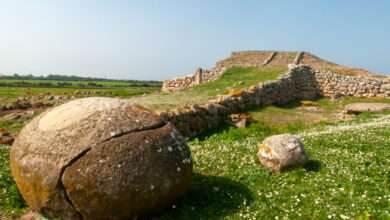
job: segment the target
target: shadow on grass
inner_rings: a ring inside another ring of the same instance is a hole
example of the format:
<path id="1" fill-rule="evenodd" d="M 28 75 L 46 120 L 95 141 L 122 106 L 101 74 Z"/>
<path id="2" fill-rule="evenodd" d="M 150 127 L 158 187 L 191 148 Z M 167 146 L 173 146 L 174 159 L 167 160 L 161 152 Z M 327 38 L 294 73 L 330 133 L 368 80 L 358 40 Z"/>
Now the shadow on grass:
<path id="1" fill-rule="evenodd" d="M 307 125 L 304 122 L 288 123 L 283 126 L 271 126 L 267 124 L 263 121 L 254 119 L 249 120 L 247 123 L 246 129 L 237 129 L 231 124 L 227 123 L 228 117 L 226 117 L 226 122 L 222 123 L 215 128 L 211 129 L 207 129 L 194 137 L 189 138 L 190 141 L 196 139 L 202 141 L 210 137 L 215 134 L 228 133 L 233 133 L 230 131 L 235 130 L 239 132 L 232 132 L 235 133 L 242 133 L 243 135 L 247 135 L 244 133 L 251 133 L 249 132 L 242 132 L 243 130 L 247 130 L 251 128 L 257 130 L 263 131 L 265 129 L 268 134 L 272 134 L 271 129 L 275 133 L 294 133 L 301 130 Z M 296 109 L 302 105 L 300 100 L 293 100 L 283 104 L 274 104 L 262 106 L 252 107 L 246 109 L 240 112 L 246 114 L 253 112 L 260 112 L 268 107 L 272 106 L 283 109 Z M 317 101 L 322 99 L 321 97 L 317 97 L 309 100 L 313 101 Z M 271 111 L 269 114 L 273 114 Z"/>
<path id="2" fill-rule="evenodd" d="M 224 177 L 214 176 L 205 176 L 194 172 L 192 185 L 185 195 L 176 204 L 176 208 L 171 209 L 160 218 L 163 219 L 220 219 L 235 213 L 243 203 L 249 204 L 253 199 L 251 192 L 246 186 L 242 184 Z"/>
<path id="3" fill-rule="evenodd" d="M 295 109 L 301 106 L 300 100 L 295 100 L 282 104 L 274 104 L 274 106 L 285 109 Z"/>
<path id="4" fill-rule="evenodd" d="M 227 123 L 222 123 L 217 127 L 212 129 L 208 129 L 202 132 L 198 135 L 189 139 L 189 140 L 198 139 L 198 140 L 203 141 L 207 139 L 214 134 L 222 133 L 229 130 L 230 129 L 235 128 L 234 126 Z"/>
<path id="5" fill-rule="evenodd" d="M 309 160 L 304 166 L 303 168 L 307 171 L 316 172 L 320 171 L 322 168 L 322 163 L 318 160 Z"/>
<path id="6" fill-rule="evenodd" d="M 284 109 L 295 109 L 302 106 L 302 105 L 301 101 L 305 100 L 309 100 L 315 102 L 323 99 L 323 97 L 319 96 L 314 98 L 308 99 L 299 99 L 288 101 L 289 102 L 278 104 L 280 103 L 269 104 L 271 105 L 257 106 L 246 109 L 246 111 L 260 111 L 268 107 L 273 106 Z"/>

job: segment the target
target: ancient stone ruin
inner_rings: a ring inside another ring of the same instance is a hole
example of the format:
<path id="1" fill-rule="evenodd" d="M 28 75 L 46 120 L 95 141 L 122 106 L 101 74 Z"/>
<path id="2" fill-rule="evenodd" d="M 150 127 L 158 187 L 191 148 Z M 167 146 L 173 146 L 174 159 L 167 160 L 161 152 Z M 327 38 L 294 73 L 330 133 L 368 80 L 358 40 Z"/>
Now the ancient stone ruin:
<path id="1" fill-rule="evenodd" d="M 346 67 L 323 60 L 307 52 L 292 52 L 270 51 L 243 51 L 241 52 L 233 52 L 230 57 L 220 61 L 210 70 L 199 68 L 196 71 L 192 76 L 179 77 L 172 80 L 166 80 L 163 84 L 162 91 L 168 92 L 169 91 L 177 91 L 203 83 L 212 81 L 218 79 L 227 69 L 234 67 L 283 67 L 287 68 L 288 64 L 297 65 L 302 64 L 309 65 L 315 69 L 323 71 L 329 70 L 346 72 L 356 76 L 370 76 L 371 74 L 367 71 L 360 69 Z"/>
<path id="2" fill-rule="evenodd" d="M 242 67 L 261 67 L 265 66 L 274 67 L 288 67 L 288 71 L 276 80 L 261 82 L 245 90 L 241 89 L 233 94 L 222 95 L 205 103 L 196 104 L 158 113 L 166 120 L 173 123 L 185 136 L 190 137 L 194 136 L 208 129 L 216 127 L 225 122 L 229 115 L 242 112 L 251 107 L 265 106 L 273 104 L 281 104 L 296 100 L 308 100 L 320 97 L 338 97 L 342 96 L 390 98 L 390 79 L 376 76 L 365 70 L 346 67 L 323 60 L 307 52 L 286 52 L 264 51 L 246 51 L 242 52 L 233 52 L 231 57 L 218 62 L 212 70 L 203 70 L 199 69 L 193 77 L 187 77 L 187 83 L 183 85 L 181 79 L 164 81 L 163 91 L 175 91 L 206 82 L 217 79 L 227 69 L 235 66 Z"/>
<path id="3" fill-rule="evenodd" d="M 207 129 L 214 128 L 225 122 L 227 117 L 231 114 L 242 112 L 251 107 L 261 106 L 265 106 L 273 104 L 281 104 L 296 100 L 308 100 L 324 96 L 330 97 L 337 96 L 372 97 L 390 98 L 390 80 L 386 79 L 369 78 L 361 76 L 352 76 L 320 71 L 306 65 L 293 66 L 288 72 L 281 76 L 277 80 L 262 82 L 243 91 L 238 95 L 229 94 L 220 96 L 206 103 L 187 106 L 159 113 L 165 120 L 173 123 L 185 136 L 190 137 L 198 134 Z"/>
<path id="4" fill-rule="evenodd" d="M 132 219 L 154 215 L 170 205 L 185 192 L 191 182 L 192 164 L 191 154 L 185 142 L 185 137 L 192 137 L 205 131 L 219 126 L 230 118 L 236 124 L 250 119 L 240 113 L 250 108 L 290 102 L 296 100 L 308 100 L 323 96 L 334 97 L 346 96 L 390 98 L 390 79 L 374 76 L 363 70 L 348 68 L 322 60 L 306 52 L 246 51 L 232 53 L 231 57 L 221 61 L 211 70 L 198 69 L 194 75 L 164 82 L 163 91 L 175 91 L 215 80 L 231 67 L 284 67 L 288 70 L 277 79 L 256 84 L 247 89 L 233 89 L 226 95 L 220 95 L 205 103 L 201 103 L 161 112 L 157 114 L 124 100 L 105 98 L 89 98 L 72 101 L 41 114 L 30 122 L 20 133 L 11 150 L 11 167 L 14 178 L 23 197 L 33 210 L 41 211 L 49 216 L 67 219 Z M 271 169 L 277 171 L 307 162 L 308 158 L 296 137 L 284 136 L 266 140 L 259 153 L 261 162 Z M 265 158 L 268 150 L 278 151 L 277 158 Z M 295 153 L 285 157 L 286 146 L 291 146 Z"/>

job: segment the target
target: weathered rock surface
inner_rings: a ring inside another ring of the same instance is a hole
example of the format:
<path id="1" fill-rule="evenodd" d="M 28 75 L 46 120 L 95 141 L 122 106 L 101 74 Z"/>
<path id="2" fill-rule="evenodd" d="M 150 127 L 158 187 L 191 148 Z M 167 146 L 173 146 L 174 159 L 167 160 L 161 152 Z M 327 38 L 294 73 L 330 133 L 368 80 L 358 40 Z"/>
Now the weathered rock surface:
<path id="1" fill-rule="evenodd" d="M 345 111 L 348 113 L 352 113 L 356 114 L 364 112 L 378 112 L 386 110 L 390 110 L 390 103 L 352 103 L 354 104 L 349 104 L 345 106 Z"/>
<path id="2" fill-rule="evenodd" d="M 258 155 L 260 162 L 267 168 L 273 171 L 281 171 L 293 167 L 303 165 L 308 161 L 308 157 L 299 138 L 296 136 L 288 134 L 283 134 L 281 135 L 277 135 L 266 138 L 260 146 L 259 148 Z"/>
<path id="3" fill-rule="evenodd" d="M 319 104 L 313 101 L 309 100 L 303 100 L 301 101 L 300 102 L 301 106 L 306 107 L 313 107 L 313 106 L 315 107 L 319 107 Z"/>
<path id="4" fill-rule="evenodd" d="M 29 211 L 29 212 L 25 214 L 19 218 L 17 219 L 20 220 L 43 220 L 43 217 L 38 213 L 37 212 Z"/>
<path id="5" fill-rule="evenodd" d="M 147 216 L 157 213 L 168 206 L 184 192 L 191 182 L 192 161 L 189 149 L 181 135 L 171 124 L 163 122 L 160 117 L 141 107 L 124 100 L 108 98 L 87 98 L 72 101 L 52 109 L 40 115 L 31 121 L 20 133 L 11 150 L 11 165 L 12 173 L 19 189 L 24 198 L 33 210 L 40 211 L 52 217 L 59 217 L 63 219 L 113 219 L 131 219 L 135 217 Z"/>
<path id="6" fill-rule="evenodd" d="M 338 99 L 340 97 L 350 96 L 357 97 L 369 97 L 390 98 L 390 80 L 382 78 L 362 77 L 352 76 L 348 75 L 338 74 L 334 72 L 326 71 L 315 70 L 315 78 L 317 87 L 321 92 L 323 96 L 330 97 L 334 99 Z"/>
<path id="7" fill-rule="evenodd" d="M 251 119 L 251 116 L 248 114 L 231 114 L 230 117 L 230 123 L 237 127 L 238 128 L 245 128 L 247 125 L 248 121 L 252 120 Z"/>
<path id="8" fill-rule="evenodd" d="M 6 145 L 10 145 L 14 142 L 14 138 L 6 129 L 2 128 L 0 128 L 0 144 Z"/>
<path id="9" fill-rule="evenodd" d="M 243 95 L 245 91 L 244 89 L 240 88 L 231 88 L 227 90 L 227 92 L 230 96 L 235 97 L 239 97 Z"/>

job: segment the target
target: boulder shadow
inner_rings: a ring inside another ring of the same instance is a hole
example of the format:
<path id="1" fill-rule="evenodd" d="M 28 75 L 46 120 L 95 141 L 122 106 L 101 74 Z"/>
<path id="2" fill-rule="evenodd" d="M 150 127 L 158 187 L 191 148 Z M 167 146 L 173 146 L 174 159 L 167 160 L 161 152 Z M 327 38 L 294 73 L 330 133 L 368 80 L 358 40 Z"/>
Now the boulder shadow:
<path id="1" fill-rule="evenodd" d="M 322 162 L 318 160 L 309 160 L 303 167 L 306 171 L 317 172 L 321 170 L 322 168 Z"/>
<path id="2" fill-rule="evenodd" d="M 185 195 L 181 199 L 176 202 L 174 206 L 160 217 L 160 219 L 221 219 L 238 211 L 239 207 L 244 203 L 249 204 L 252 202 L 253 198 L 252 194 L 246 186 L 240 183 L 224 177 L 214 176 L 205 176 L 194 172 L 192 185 Z"/>

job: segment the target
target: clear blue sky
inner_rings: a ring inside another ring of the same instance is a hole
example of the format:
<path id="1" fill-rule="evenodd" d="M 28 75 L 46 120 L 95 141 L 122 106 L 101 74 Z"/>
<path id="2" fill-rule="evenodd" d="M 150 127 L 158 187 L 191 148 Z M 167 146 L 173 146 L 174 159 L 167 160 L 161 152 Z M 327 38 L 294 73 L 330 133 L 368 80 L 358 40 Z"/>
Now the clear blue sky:
<path id="1" fill-rule="evenodd" d="M 242 50 L 302 50 L 309 51 L 323 58 L 342 64 L 364 68 L 383 73 L 390 73 L 390 1 L 386 0 L 365 1 L 361 0 L 298 0 L 294 1 L 216 0 L 163 0 L 159 1 L 91 0 L 0 0 L 0 73 L 43 74 L 74 74 L 84 76 L 136 79 L 167 79 L 175 76 L 192 74 L 197 67 L 212 67 L 217 60 L 227 57 L 231 51 Z"/>

